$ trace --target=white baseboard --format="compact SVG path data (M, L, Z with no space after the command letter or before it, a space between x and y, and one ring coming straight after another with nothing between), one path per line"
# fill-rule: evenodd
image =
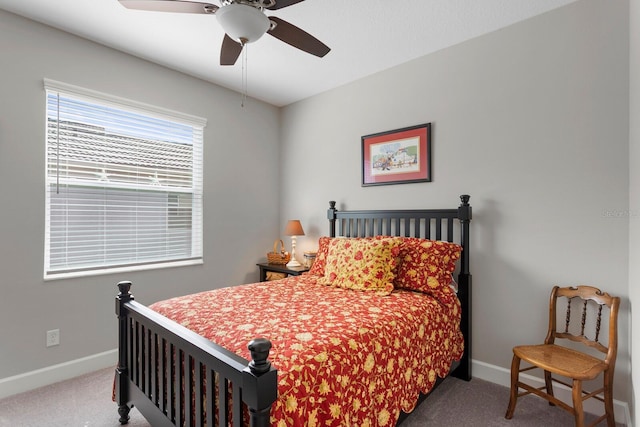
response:
M472 360L472 377L487 381L507 387L510 387L511 378L509 369L504 368L482 362L476 360ZM628 403L614 399L614 411L616 422L623 423L628 427L632 427L630 412ZM559 384L554 385L555 396L561 400L568 402L572 401L571 389ZM603 404L593 399L588 399L584 404L584 411L595 414L603 414ZM537 382L540 386L544 386L544 380L525 374L520 374L525 378L532 382ZM506 407L508 402L505 402L505 411Z
M117 363L117 349L116 349L44 368L10 377L0 379L0 399L37 388L65 380L111 366L115 367Z

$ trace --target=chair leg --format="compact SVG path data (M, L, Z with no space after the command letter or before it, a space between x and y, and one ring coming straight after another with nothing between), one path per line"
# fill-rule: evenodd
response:
M582 392L582 380L573 380L572 395L573 405L575 420L575 427L584 427L584 418Z
M607 371L604 375L604 403L608 427L615 427L615 417L613 405L613 389L612 385L613 381L613 371Z
M554 396L552 379L551 372L545 370L544 372L544 376L546 389L546 393L551 396ZM555 406L555 404L550 401L548 402L550 406Z
M511 419L513 416L518 396L518 386L520 363L520 358L514 354L512 361L511 370L511 379L510 398L508 408L504 418Z

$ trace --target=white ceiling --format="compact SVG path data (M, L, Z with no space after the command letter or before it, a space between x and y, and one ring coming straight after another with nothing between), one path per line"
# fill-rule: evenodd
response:
M267 14L279 17L305 30L333 49L322 59L298 50L268 35L247 46L247 67L248 95L277 106L283 106L369 75L573 2L578 0L308 0ZM0 8L145 59L237 91L242 91L242 55L234 66L218 66L220 45L224 36L215 16L150 12L125 9L115 0L0 0ZM208 1L220 5L219 0Z

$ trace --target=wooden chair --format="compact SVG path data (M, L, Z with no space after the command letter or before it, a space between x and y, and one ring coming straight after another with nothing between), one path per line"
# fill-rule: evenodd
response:
M606 418L608 427L615 427L613 404L613 386L614 372L617 350L617 318L620 299L591 286L564 287L555 286L551 293L549 308L549 328L544 344L517 346L513 348L510 399L505 418L512 419L518 397L533 393L549 401L550 405L557 405L575 416L575 427L584 427L583 400L594 398L604 403L605 413L591 425L597 424ZM543 369L545 385L537 388L521 381L520 373L536 368ZM553 381L562 384L572 389L573 407L556 398L553 391ZM607 346L599 343L600 329L603 318L602 311L605 306L609 308ZM567 307L563 330L557 330L557 304L563 301L563 297L567 299ZM591 392L583 391L583 381L595 379L599 374L603 374L603 387ZM583 307L579 311L579 323L575 331L576 322L571 320L572 308L577 303ZM590 325L594 325L595 338L589 338L584 334L588 318ZM553 374L571 379L571 384L555 378ZM521 360L527 362L530 366L520 369ZM597 357L598 351L605 355ZM558 345L558 341L562 341L563 345ZM587 328L589 334L592 328ZM519 393L519 389L525 390Z

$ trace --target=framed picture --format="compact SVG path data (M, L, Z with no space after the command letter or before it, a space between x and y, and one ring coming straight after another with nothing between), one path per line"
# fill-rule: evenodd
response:
M431 182L431 123L424 124L375 134L362 136L362 186L367 186L423 182Z

